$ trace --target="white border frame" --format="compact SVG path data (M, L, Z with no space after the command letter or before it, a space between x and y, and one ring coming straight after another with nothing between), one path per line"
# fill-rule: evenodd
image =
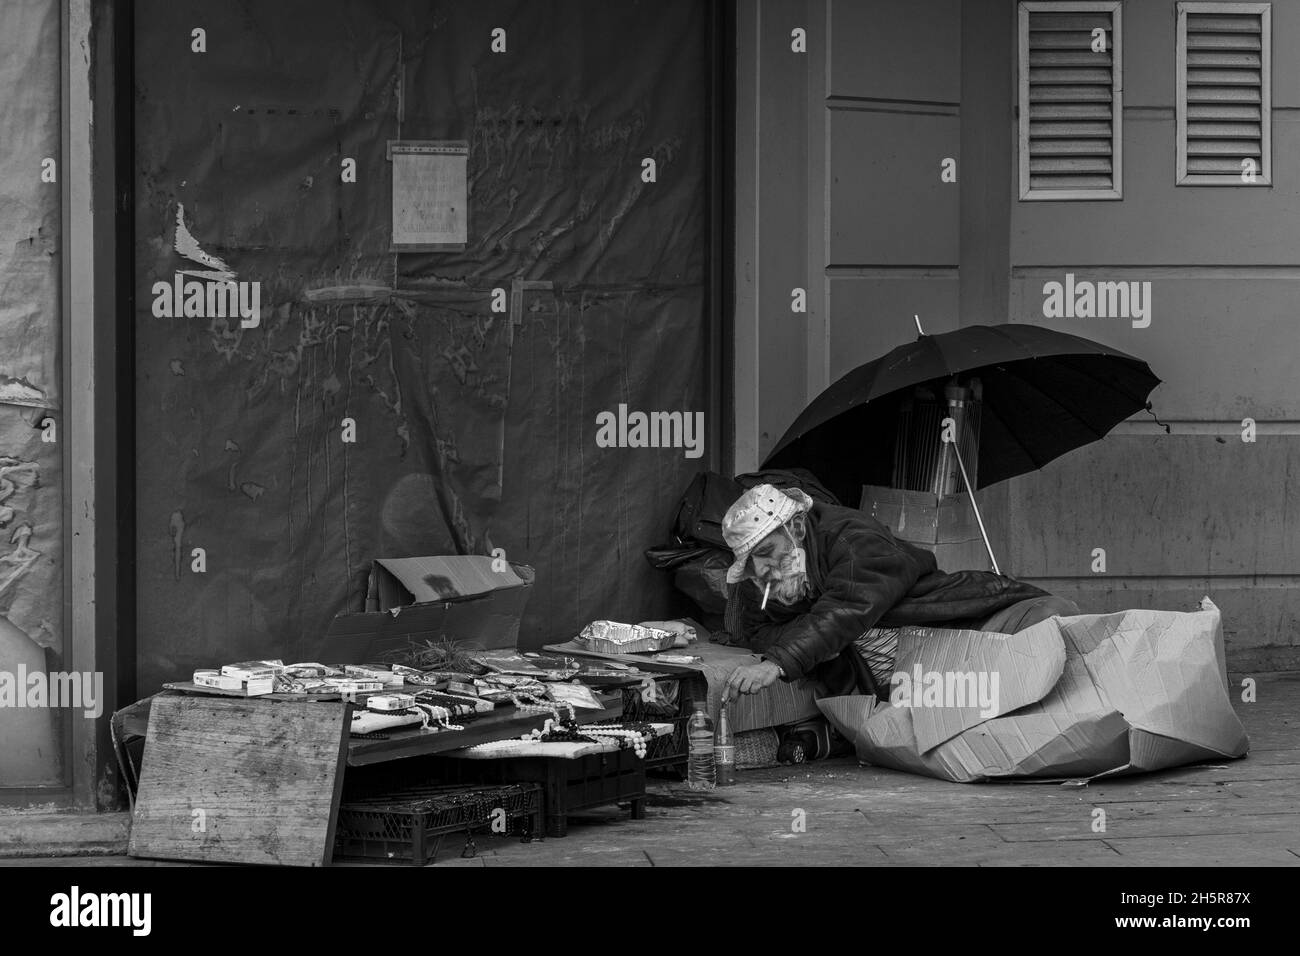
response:
M1122 0L1105 0L1089 2L1045 2L1041 0L1025 0L1018 5L1018 112L1019 200L1024 201L1061 200L1122 200L1123 50ZM1029 166L1029 16L1030 12L1085 13L1108 12L1111 18L1112 92L1112 188L1106 189L1031 189Z
M1177 12L1175 43L1176 97L1175 185L1230 186L1254 187L1271 185L1271 3L1188 2L1181 0L1176 4ZM1231 14L1240 15L1257 14L1261 16L1261 145L1260 168L1253 182L1244 181L1239 174L1187 174L1187 71L1186 20L1188 12L1199 14Z

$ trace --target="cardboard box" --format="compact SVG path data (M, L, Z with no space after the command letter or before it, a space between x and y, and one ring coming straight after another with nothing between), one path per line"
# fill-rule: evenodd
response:
M822 699L819 704L830 721L856 745L859 758L870 763L960 782L1010 777L1085 778L1155 770L1203 760L1244 756L1249 741L1231 706L1219 610L1207 596L1198 612L1135 609L1112 614L1053 617L1013 635L931 628L901 628L890 703L858 695ZM930 673L998 673L998 702L991 715L955 699L909 706L899 689Z
M365 612L338 614L331 623L315 659L341 663L365 662L383 658L384 653L405 649L412 642L452 640L490 649L517 647L520 622L536 574L532 567L512 563L497 571L492 568L497 559L481 555L375 559L372 565Z
M969 498L965 493L940 497L932 493L864 485L860 508L890 529L895 537L934 552L939 569L945 571L986 570L992 567Z

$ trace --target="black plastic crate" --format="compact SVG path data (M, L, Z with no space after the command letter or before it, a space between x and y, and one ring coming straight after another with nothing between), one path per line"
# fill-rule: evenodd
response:
M508 832L521 831L526 838L540 833L542 822L542 787L527 782L500 786L419 786L385 794L347 800L339 809L335 843L335 859L371 859L422 865L435 861L443 836L491 828L496 810L504 810Z
M571 759L559 757L510 757L488 760L446 757L444 771L448 778L461 782L510 783L535 783L544 787L544 812L545 836L562 837L567 834L567 816L577 811L630 801L632 819L643 819L646 799L646 764L631 748L617 751L591 754Z
M641 698L639 687L625 688L623 698L623 720L674 724L670 735L657 738L650 744L645 761L648 771L675 771L679 777L684 777L689 758L688 724L697 702L707 700L707 687L701 675L663 677L658 683L665 688L676 683L675 702L671 707L649 704Z
M648 745L645 760L647 769L668 769L685 766L689 758L689 747L688 728L690 719L690 715L674 718L662 718L654 722L673 724L673 730L668 734L654 738Z

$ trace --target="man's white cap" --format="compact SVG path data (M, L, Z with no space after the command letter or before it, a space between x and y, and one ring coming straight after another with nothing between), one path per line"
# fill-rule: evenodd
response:
M737 583L745 577L745 567L751 552L766 536L796 515L810 510L814 502L808 495L797 489L780 490L769 484L760 484L746 491L728 510L722 522L722 531L724 539L735 555L735 560L728 570L726 578L728 583Z

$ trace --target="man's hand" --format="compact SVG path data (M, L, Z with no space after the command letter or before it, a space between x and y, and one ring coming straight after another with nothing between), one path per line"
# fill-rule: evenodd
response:
M723 689L723 699L727 701L735 699L741 694L754 694L779 680L780 672L778 665L770 661L764 661L755 664L739 666L728 678Z

